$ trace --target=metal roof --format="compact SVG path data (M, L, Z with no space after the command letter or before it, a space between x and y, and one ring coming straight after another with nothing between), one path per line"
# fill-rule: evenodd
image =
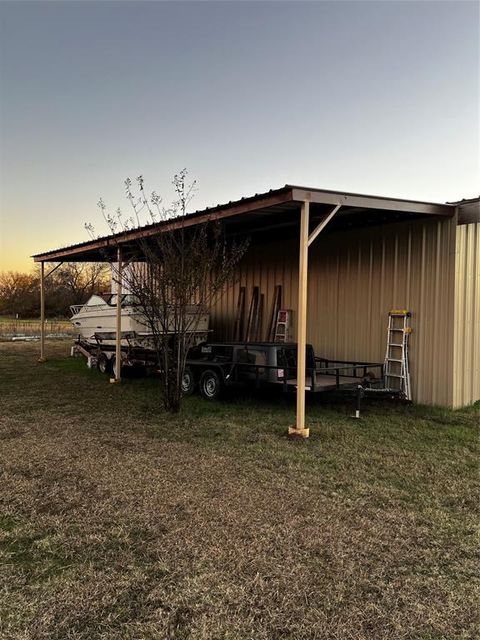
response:
M56 262L65 260L78 261L105 261L105 251L110 252L119 244L124 245L176 228L197 224L210 220L228 219L230 233L236 235L243 233L260 232L266 230L276 230L297 224L296 218L292 218L292 212L297 211L302 203L307 200L311 203L312 219L323 216L329 206L339 204L343 205L333 227L338 229L356 225L378 224L414 216L427 216L431 215L452 217L455 212L455 204L443 204L313 188L286 184L280 188L257 194L192 212L181 218L176 218L109 235L36 254L31 257L37 262L45 261ZM263 224L268 216L269 225Z

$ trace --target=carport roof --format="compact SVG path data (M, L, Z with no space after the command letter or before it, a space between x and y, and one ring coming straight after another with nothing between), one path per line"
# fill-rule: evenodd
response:
M168 230L193 225L212 220L225 220L229 235L252 234L266 232L270 234L281 229L298 226L298 216L293 215L306 200L310 202L312 223L321 218L334 206L340 204L341 208L328 229L335 230L393 222L408 219L431 216L452 217L455 213L455 204L442 204L313 188L291 185L286 185L280 188L191 213L180 219L172 219L41 253L32 256L36 262L53 262L68 261L89 262L114 260L117 246L134 250L134 245L139 239L151 237Z

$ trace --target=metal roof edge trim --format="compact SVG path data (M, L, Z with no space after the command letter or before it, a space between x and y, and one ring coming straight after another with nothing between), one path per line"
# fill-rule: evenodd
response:
M337 205L335 204L341 204L347 206L400 211L433 215L437 215L454 216L454 208L451 204L427 202L364 194L316 189L311 189L307 187L298 187L291 185L294 200L308 200L313 203Z
M309 200L314 203L329 204L335 204L340 203L347 206L373 208L439 215L454 215L455 207L452 203L443 204L348 192L320 189L286 184L281 187L226 203L220 204L190 213L181 219L183 224L188 223L189 226L200 220L216 219L247 212L255 209L269 206L268 200L272 201L270 207L281 202ZM58 255L59 261L63 256L74 255L86 250L109 246L112 240L119 239L123 241L134 240L139 237L152 235L161 229L175 228L180 225L173 219L121 232L35 254L31 256L35 262L49 260ZM259 204L252 209L252 203Z
M306 191L330 194L336 194L346 196L355 196L365 198L378 199L384 201L389 201L402 202L416 204L438 205L443 206L448 206L457 203L446 202L448 203L437 202L418 200L388 196L384 196L376 194L368 194L356 192L349 192L341 190L335 190L315 188L300 185L286 184L285 187Z

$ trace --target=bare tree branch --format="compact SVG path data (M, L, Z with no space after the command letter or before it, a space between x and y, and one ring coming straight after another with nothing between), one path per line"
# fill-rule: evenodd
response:
M136 240L131 266L122 273L122 285L131 292L148 333L151 348L155 350L161 372L164 409L174 412L179 411L181 399L181 385L188 351L200 339L202 319L208 314L217 300L233 282L235 268L247 249L248 241L227 241L221 222L213 221L188 226L184 224L188 206L196 191L196 182L187 182L188 172L184 169L174 176L175 199L170 208L164 207L161 199L155 191L147 197L143 176L138 176L135 189L130 179L125 180L125 193L134 215L126 221L119 210L112 216L102 199L97 203L112 234L140 227L144 215L150 224L159 223L159 231L156 235ZM161 223L174 218L178 223L176 230L162 230ZM118 269L113 266L112 279L119 282ZM93 226L86 225L87 229L93 234Z

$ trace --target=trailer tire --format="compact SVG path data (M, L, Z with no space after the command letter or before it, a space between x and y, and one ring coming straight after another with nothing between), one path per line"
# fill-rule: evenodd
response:
M107 374L111 373L112 368L112 364L105 354L102 353L98 356L97 361L97 367L99 371L103 374Z
M189 396L193 394L195 390L196 384L195 378L193 372L189 366L185 367L182 379L181 386L182 396Z
M111 368L111 372L112 372L114 377L117 378L116 371L117 366L116 355L112 356L110 363ZM120 377L122 373L122 372L124 368L122 364L120 364Z
M221 393L222 389L222 383L220 377L216 371L210 370L206 370L201 375L199 384L200 392L201 396L205 399L209 400L213 400L218 399Z

